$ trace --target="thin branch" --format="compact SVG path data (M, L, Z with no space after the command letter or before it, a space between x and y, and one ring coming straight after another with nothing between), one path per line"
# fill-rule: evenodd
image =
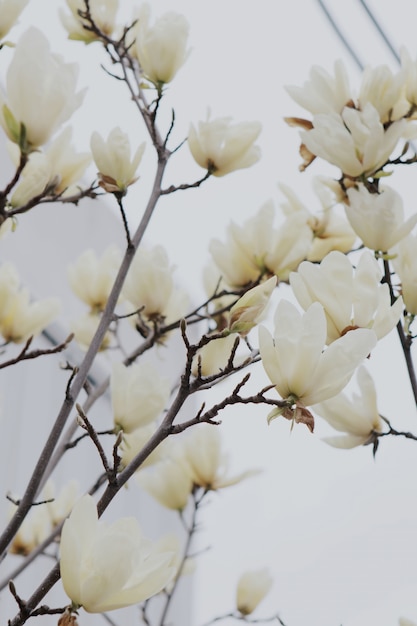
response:
M33 336L29 337L21 351L15 358L11 359L0 364L0 369L8 367L17 363L21 361L38 358L39 357L45 355L55 354L60 352L67 348L69 344L72 340L74 336L73 334L70 334L65 341L58 345L52 348L48 349L40 349L28 351L31 344L33 340Z
M116 200L117 200L120 211L122 218L124 228L127 241L127 245L128 247L132 247L131 235L130 232L126 216L125 210L124 210L122 194L118 193L115 193Z
M417 406L417 379L413 361L411 352L412 338L410 335L405 335L401 320L396 324L397 332L399 337L407 367L410 383L416 406ZM391 278L391 273L388 259L384 258L383 262L384 266L384 280L388 285L392 303L396 301Z
M103 448L98 437L97 433L89 421L87 416L83 410L80 404L76 403L76 408L78 412L79 418L81 419L84 426L87 431L89 436L93 442L97 449L99 454L105 471L108 477L109 481L115 480L114 472L110 466Z
M172 185L165 189L161 190L161 195L165 195L173 193L180 190L185 190L198 187L208 179L212 174L212 173L209 169L205 175L200 179L195 182L190 184Z

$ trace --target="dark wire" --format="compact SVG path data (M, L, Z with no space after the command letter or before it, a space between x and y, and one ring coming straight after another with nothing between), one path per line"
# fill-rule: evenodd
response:
M375 16L369 8L365 0L359 0L359 2L362 6L371 20L379 34L382 38L392 54L398 63L400 65L400 57L393 45Z
M363 71L364 65L339 28L332 16L329 12L326 6L322 0L316 0L338 37L343 44L358 67L360 71Z

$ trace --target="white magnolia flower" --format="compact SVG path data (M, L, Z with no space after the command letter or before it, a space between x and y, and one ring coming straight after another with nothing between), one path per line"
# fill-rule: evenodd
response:
M74 507L70 516L65 522L62 531L60 546L60 563L62 583L65 591L73 603L91 613L100 613L139 603L161 591L171 580L175 572L172 562L175 555L171 552L162 551L159 545L150 541L143 536L135 517L123 518L111 524L99 521L96 506L92 497L87 495L82 497Z
M158 427L156 422L151 422L128 433L124 432L121 443L118 449L118 452L121 458L121 468L126 467L137 455L149 441L152 435L154 434ZM155 448L140 466L139 470L167 458L170 454L170 450L173 440L172 438L166 438Z
M91 312L95 313L103 311L105 307L117 273L121 262L121 251L114 245L110 245L99 259L93 250L88 250L81 254L75 262L68 269L68 276L70 285L74 293L91 308Z
M409 233L417 223L417 213L405 221L401 196L394 189L387 187L381 188L381 192L376 194L369 192L362 184L347 191L349 202L345 207L346 215L353 229L367 247L373 250L387 252Z
M406 114L409 108L409 104L405 99L403 94L404 86L404 79L400 71L395 75L387 65L382 65L377 67L366 67L363 73L361 85L358 97L358 101L361 109L365 107L367 103L371 103L379 113L380 121L384 124L390 121L398 120Z
M167 253L163 247L158 245L151 248L140 247L135 256L128 273L123 289L123 295L133 306L135 310L142 308L141 315L148 318L164 315L171 297L174 291L174 285L173 276L174 266L170 265Z
M30 153L26 164L11 198L11 205L15 207L22 206L35 197L44 193L53 194L58 194L64 197L80 190L74 186L82 177L86 168L91 161L91 155L87 153L77 153L71 143L72 131L71 127L67 127L52 143L48 145L44 152L36 151ZM20 148L15 144L9 141L7 147L10 157L17 168L20 158Z
M260 147L253 145L261 131L261 124L257 122L244 122L232 125L232 118L226 117L199 122L197 130L191 123L188 138L188 143L192 156L198 164L215 176L222 176L236 170L249 167L260 159Z
M83 27L89 24L81 18L79 12L86 12L85 0L66 0L67 5L71 12L69 15L62 9L59 10L60 19L64 27L67 31L70 39L83 41L87 44L97 39L97 35L93 32ZM115 27L115 23L119 0L89 0L89 6L92 18L96 26L106 35L111 36Z
M333 192L322 179L316 178L313 182L313 188L321 203L322 207L319 213L312 213L304 205L291 188L284 184L278 184L279 188L286 197L286 201L280 204L285 215L289 216L298 213L305 216L306 223L312 231L313 237L310 248L305 258L310 261L321 261L331 250L339 250L344 253L350 251L356 239L356 235L346 219L335 212L334 206L337 201Z
M341 448L351 448L365 444L372 440L373 434L383 431L383 423L378 412L375 386L372 378L363 365L357 370L357 380L359 388L359 393L353 393L351 400L344 392L338 395L314 406L314 411L329 423L335 430L345 433L345 435L322 438L330 445Z
M238 581L236 596L236 605L239 612L243 615L248 615L253 612L268 593L273 585L273 580L267 568L258 570L248 571L241 575Z
M256 215L248 219L241 225L231 222L228 227L225 244L217 239L211 240L209 249L213 259L220 271L223 278L228 285L234 287L240 287L259 279L267 270L265 259L273 244L273 223L275 211L273 204L270 200L262 206Z
M403 303L400 297L392 306L388 284L381 284L382 272L377 262L369 251L362 252L355 273L347 256L337 251L333 251L327 255L319 265L308 262L301 263L297 273L290 274L290 283L296 298L305 311L314 302L320 302L324 309L327 322L327 336L326 343L331 343L350 330L361 328L372 328L379 340L394 328L400 318L403 308Z
M345 107L340 115L336 113L320 114L316 115L313 120L313 129L306 131L301 131L300 135L303 142L311 153L322 158L341 169L344 175L352 177L369 176L373 175L386 163L398 142L406 134L407 122L402 120L392 123L386 130L381 122L379 113L371 103L367 103L362 111Z
M247 335L250 330L260 321L270 300L272 293L276 286L277 282L277 278L275 276L247 291L231 308L229 312L229 320L228 327L231 333L238 333L243 336Z
M361 329L349 333L333 342L330 346L324 349L326 337L326 318L322 305L315 301L302 316L294 305L285 300L280 300L275 316L275 329L273 337L265 327L259 327L259 338L260 352L264 369L282 399L292 403L288 410L274 409L269 415L269 420L282 414L286 418L305 422L312 431L313 423L311 414L305 414L305 407L316 404L334 396L341 391L350 379L355 369L371 351L378 340L373 330Z
M153 422L162 412L168 401L170 393L169 381L165 378L161 377L156 367L149 363L132 364L129 368L121 363L114 363L111 378L111 392L115 427L127 433Z
M405 96L409 104L411 114L411 119L416 119L417 95L417 59L412 59L408 51L403 46L400 51L401 55L401 71L404 89L405 91Z
M28 289L21 288L17 273L11 265L7 264L0 269L0 333L7 342L22 343L31 337L40 333L59 313L61 308L58 298L48 298L38 301L31 301Z
M50 162L47 156L39 151L31 153L28 161L23 169L18 183L14 190L10 200L11 206L15 208L24 206L32 199L46 195L53 179L53 173Z
M52 180L55 182L53 190L54 194L60 194L64 197L75 191L74 186L82 178L87 167L91 161L91 155L86 152L76 152L72 143L72 127L67 127L47 148L45 152L49 162L52 174Z
M41 500L45 501L45 507L50 520L52 529L62 522L68 515L72 509L75 503L79 498L79 486L76 480L69 481L61 490L58 495L55 495L55 487L52 481L48 480L42 491Z
M195 377L200 376L204 377L219 374L225 369L228 364L231 357L233 348L238 337L233 333L224 337L213 339L208 343L198 350L193 360L192 367L192 372ZM236 364L235 359L232 363Z
M95 163L99 171L100 185L107 191L111 193L120 193L124 194L129 186L137 181L136 171L140 163L146 144L142 143L137 149L133 157L131 155L131 149L128 135L122 131L119 127L115 127L110 133L106 142L96 131L91 135L91 149Z
M265 264L271 272L277 276L280 281L287 281L291 271L296 270L300 262L306 259L312 244L312 231L310 227L307 223L305 217L302 213L295 213L288 216L285 220L272 235L272 245L265 257Z
M40 31L33 27L23 34L16 47L13 58L8 70L6 82L7 98L0 94L0 122L10 139L21 146L25 150L35 149L45 144L56 130L64 123L81 104L84 92L75 93L78 70L78 65L65 63L60 56L51 53L48 40Z
M417 315L417 235L409 234L407 237L403 238L397 246L392 251L395 255L392 261L393 266L401 282L401 292L405 307L408 313L412 315Z
M33 507L23 521L19 529L13 538L10 548L11 553L23 556L27 556L48 537L51 531L51 523L46 506L41 505ZM10 518L15 514L16 506L13 504L9 511Z
M149 3L141 6L135 31L136 39L134 50L144 76L156 86L171 82L188 57L187 42L189 31L189 23L183 15L173 12L167 12L157 19L152 27L149 23L150 13Z
M222 448L222 444L220 432L217 426L209 424L199 424L191 429L182 442L180 453L180 457L182 461L188 468L194 484L207 490L218 490L238 483L246 478L257 474L258 470L250 470L230 477L228 472L229 464L229 458Z
M182 511L187 505L188 501L193 489L193 482L191 474L187 466L172 459L165 459L144 472L140 472L137 476L138 483L163 506L173 510Z
M3 39L16 22L20 14L26 6L30 0L0 0L0 13L1 17L0 26L0 39Z
M340 113L343 109L352 99L346 68L341 60L337 60L334 65L334 77L320 66L313 66L310 72L310 80L305 82L304 87L292 86L286 86L286 90L294 101L314 115L322 113Z

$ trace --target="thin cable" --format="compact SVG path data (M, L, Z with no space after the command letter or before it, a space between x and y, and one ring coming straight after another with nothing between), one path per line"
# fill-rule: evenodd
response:
M375 17L373 13L369 8L365 0L359 0L359 2L365 11L375 27L381 37L398 63L399 64L401 63L399 55L391 41L388 37L380 24Z
M360 71L363 71L364 65L341 31L324 3L323 0L317 0L317 2L340 40L347 50L354 61L358 67Z

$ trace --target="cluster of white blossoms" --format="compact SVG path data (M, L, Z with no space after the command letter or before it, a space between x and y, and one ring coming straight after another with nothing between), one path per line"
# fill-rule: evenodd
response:
M86 250L68 269L68 277L71 288L77 297L89 307L89 311L72 322L72 330L78 343L82 348L87 349L96 331L100 320L100 316L105 307L121 262L122 254L116 245L110 245L99 258L93 250ZM104 350L111 345L111 336L107 331L100 348Z
M147 321L154 320L164 320L165 324L178 320L184 315L188 305L188 296L184 291L176 287L173 275L175 268L170 262L166 251L161 245L150 247L141 246L135 256L124 284L122 293L127 303L126 308L131 311L138 311L140 316Z
M63 586L74 608L82 607L89 613L100 613L139 603L158 593L170 583L176 572L174 565L176 554L170 550L166 550L163 543L153 542L144 537L135 518L122 518L111 524L99 521L96 506L91 496L83 496L76 504L63 526L60 544L60 569Z
M269 200L244 224L230 223L224 240L214 239L209 246L213 264L207 273L208 301L190 315L192 323L207 319L207 328L196 345L183 338L188 358L184 376L191 394L260 359L270 383L258 395L246 399L273 404L268 421L280 416L313 429L316 414L341 434L325 440L340 449L374 443L374 450L388 420L380 416L374 382L364 364L378 342L399 325L406 335L417 311L417 238L412 232L417 223L417 213L406 220L400 194L379 182L389 167L406 160L409 140L417 135L417 64L403 50L401 68L396 74L384 66L366 70L357 95L352 92L343 63L336 62L333 75L315 67L304 87L288 87L291 97L311 114L311 119L287 118L291 125L300 126L302 171L319 157L338 169L337 180L316 179L313 186L321 207L312 212L288 186L282 184L281 223L275 225L275 206ZM99 187L116 198L125 222L129 253L134 249L123 207L124 198L137 179L145 145L117 126L104 138L97 132L91 133L90 153L78 153L72 144L72 127L63 127L83 101L84 91L77 91L78 67L52 53L46 37L33 27L25 32L16 46L7 74L5 93L0 93L0 123L10 142L9 152L17 173L5 196L2 217L22 212L51 195L66 199L79 189L79 182L92 158L95 163ZM123 518L112 524L100 521L91 495L78 498L72 485L56 498L49 483L41 496L47 501L32 510L13 541L11 551L27 556L73 510L63 526L60 548L62 583L71 602L69 623L74 624L73 612L81 607L94 614L141 602L165 589L168 597L177 577L187 569L187 554L180 558L177 540L169 537L155 543L144 538L135 518ZM142 337L160 344L187 312L189 298L175 284L173 267L163 246L141 246L133 258L113 314L100 349L119 348L129 366L114 362L110 379L114 436L114 473L125 470L153 439L168 409L173 386L150 360L131 364L118 333L122 318L127 317ZM156 118L166 86L173 81L191 53L188 44L189 24L183 15L170 11L152 20L149 3L134 9L132 24L125 28L117 24L119 0L66 0L67 8L59 13L70 38L89 44L101 41L136 84L130 90L161 159L167 157L171 130L160 142ZM151 452L135 474L138 483L164 507L185 514L193 498L234 485L258 472L254 469L232 475L217 425L204 423L203 409L189 423L170 423L175 436L167 438ZM257 121L236 123L229 117L211 118L210 111L205 120L190 126L186 143L194 160L206 173L193 184L157 190L162 194L199 185L210 176L221 177L259 162L261 124ZM85 349L90 345L116 282L121 281L122 252L112 245L100 256L88 249L67 270L72 290L89 310L73 325L76 339ZM15 268L6 263L0 267L0 333L6 342L23 342L41 331L59 311L56 299L31 302L28 291L22 288ZM235 617L243 620L253 612L271 588L272 578L265 569L247 572L238 580ZM28 0L0 0L0 38L4 38ZM274 314L272 333L267 328L266 312L278 284L286 282L299 306L281 298ZM356 372L358 392L348 396L344 389ZM259 326L259 351L251 345L255 327ZM239 400L245 378L230 395ZM153 102L148 105L144 89L153 91ZM148 347L144 341L135 354ZM250 356L240 357L245 348Z
M17 269L10 263L6 263L0 266L0 333L6 342L21 343L42 332L45 328L59 313L61 309L59 300L52 297L37 301L32 301L29 291L21 286Z
M297 118L287 118L290 124L301 126L302 152L305 157L303 169L309 165L315 157L319 157L340 168L344 176L353 180L376 175L389 161L390 156L400 140L408 140L415 136L416 128L409 122L413 120L414 104L413 97L410 91L414 64L405 52L402 58L402 68L394 75L387 66L366 69L357 96L351 91L346 71L341 60L334 65L334 77L321 68L313 67L310 74L310 80L305 83L303 87L287 86L287 91L294 100L313 115L312 120Z
M190 496L197 487L205 491L216 491L235 484L257 473L257 470L249 470L230 477L229 472L229 458L223 449L219 428L210 424L200 424L173 441L161 459L157 461L147 468L138 472L137 477L139 484L151 494L160 504L169 509L181 511L187 506Z
M122 429L124 433L130 433L153 422L160 416L168 401L170 393L169 380L161 376L155 366L150 363L131 364L128 368L121 363L115 363L112 370L111 381L111 390L114 421L116 430Z

